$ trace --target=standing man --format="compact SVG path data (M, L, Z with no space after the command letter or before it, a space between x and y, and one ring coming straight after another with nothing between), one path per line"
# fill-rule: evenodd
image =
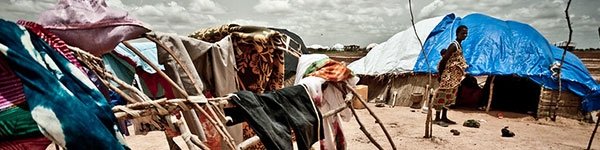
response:
M456 30L456 40L451 43L445 52L442 52L442 58L438 65L439 81L439 86L435 93L433 101L433 105L436 110L436 117L434 123L444 127L446 127L450 124L455 124L457 123L447 118L448 106L454 104L456 99L456 95L460 84L466 74L465 70L468 66L465 59L463 54L461 42L467 37L468 32L468 28L464 25L460 25Z

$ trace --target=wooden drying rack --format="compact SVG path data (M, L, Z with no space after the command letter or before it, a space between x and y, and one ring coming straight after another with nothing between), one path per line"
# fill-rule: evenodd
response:
M75 47L69 47L75 54L78 60L92 70L103 84L123 97L129 104L122 106L116 106L111 109L118 119L129 119L152 115L165 116L179 111L186 112L193 110L205 116L210 123L217 128L218 132L230 149L243 150L257 143L261 140L256 136L243 141L236 145L234 140L227 130L224 124L225 116L221 108L226 107L236 107L228 102L230 96L225 97L207 98L202 95L202 91L195 86L196 93L200 93L200 95L190 95L170 78L137 49L124 40L123 44L148 64L163 78L172 86L177 93L181 95L180 98L170 99L165 98L153 100L136 88L117 78L110 72L105 69L102 59L95 56L87 52ZM191 130L193 128L203 129L197 117L185 118L186 122L179 120L173 122L179 131L187 146L191 148L196 147L205 150L209 149L202 141L204 132L202 131L193 134ZM347 95L345 101L346 105L334 109L323 114L323 118L332 116L347 108L350 108L354 117L360 126L360 129L379 150L383 149L381 146L368 132L358 117L352 105L352 100L353 95L359 95L356 91L346 83L341 83L344 85L336 84L332 84L342 91L348 90L352 93ZM191 77L191 71L182 64L179 58L175 57L174 52L156 39L144 34L145 38L155 43L166 51L184 71L187 76ZM393 149L396 149L391 137L382 122L367 105L363 97L357 96L359 100L366 108L371 116L373 116L384 132ZM285 36L287 40L285 42L286 47L277 47L278 50L282 50L290 54L295 57L299 58L301 54L296 51L290 50L289 41L296 42L292 39ZM169 136L167 136L167 140L171 149L180 149ZM111 84L110 80L131 92L130 94ZM190 78L192 84L200 82Z

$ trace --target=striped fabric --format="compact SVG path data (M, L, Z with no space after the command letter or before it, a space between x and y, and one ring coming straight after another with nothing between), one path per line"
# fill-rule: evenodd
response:
M27 104L23 104L18 106L8 108L0 113L0 141L11 140L20 137L36 135L41 135L38 127L36 123L33 119L30 113L27 109Z
M23 139L14 140L8 141L0 141L0 150L45 150L52 142L46 138L42 136L36 136L38 137L34 137Z
M23 88L32 117L44 135L66 149L87 149L120 150L127 148L116 138L121 135L116 130L116 119L106 100L87 76L39 37L30 34L25 28L14 23L0 19L0 50L10 67L23 83Z
M23 92L23 87L21 81L10 69L6 63L4 59L4 57L0 57L0 112L1 112L8 108L21 103L25 102L25 96Z
M29 30L33 32L47 43L63 56L65 56L69 62L70 62L83 71L85 71L82 67L82 66L78 61L71 50L69 49L68 48L66 43L57 36L43 28L42 26L34 22L27 21L23 20L18 20L17 24L23 25L25 27Z

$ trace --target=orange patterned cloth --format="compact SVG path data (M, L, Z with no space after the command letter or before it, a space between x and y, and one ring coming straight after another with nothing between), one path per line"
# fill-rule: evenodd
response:
M465 70L468 66L462 52L462 49L457 41L452 42L457 46L457 50L451 55L446 64L444 71L442 72L439 87L435 93L433 105L434 108L440 110L444 107L454 104L456 99L456 93L461 82L464 78L466 74Z
M343 81L351 77L352 77L352 75L351 70L348 69L345 64L334 60L329 59L320 67L315 71L309 74L309 76L313 76L320 77L328 81L337 81L335 82Z

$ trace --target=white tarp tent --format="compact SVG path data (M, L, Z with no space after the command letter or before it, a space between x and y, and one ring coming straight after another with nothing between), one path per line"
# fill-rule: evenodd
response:
M369 75L378 75L388 73L398 74L402 73L411 72L413 69L421 50L421 47L418 40L415 35L412 26L396 34L386 41L376 46L364 57L347 66L356 74ZM424 42L435 26L442 20L444 16L431 18L420 21L415 25L420 39Z
M344 51L344 45L339 43L335 44L334 44L331 49L333 50L340 51Z

